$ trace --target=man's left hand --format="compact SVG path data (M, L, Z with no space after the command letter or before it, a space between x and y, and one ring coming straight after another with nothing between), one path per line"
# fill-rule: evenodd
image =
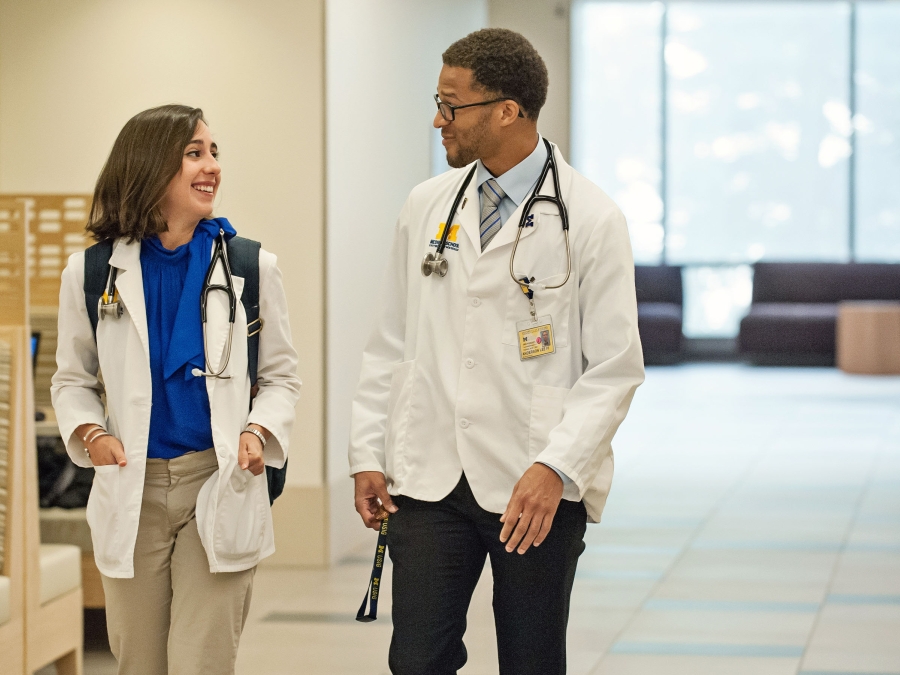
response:
M534 463L524 474L515 486L506 510L499 520L504 523L500 536L500 541L506 543L506 551L511 552L517 548L519 554L524 554L530 546L539 546L549 533L562 496L564 487L562 480L554 470L544 464Z

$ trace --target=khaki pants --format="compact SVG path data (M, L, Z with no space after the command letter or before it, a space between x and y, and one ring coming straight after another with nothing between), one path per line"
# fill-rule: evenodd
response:
M255 568L241 572L212 574L198 532L195 515L196 500L200 488L218 467L213 449L168 460L148 459L138 533L134 555L134 579L120 579L103 576L110 647L118 662L118 675L233 675L240 636L249 610Z

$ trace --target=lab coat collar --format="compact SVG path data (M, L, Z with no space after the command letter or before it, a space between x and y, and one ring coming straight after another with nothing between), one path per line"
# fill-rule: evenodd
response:
M141 245L140 241L129 242L121 238L116 240L110 260L110 265L119 270L116 279L116 287L142 342L149 364L149 342L141 263L140 258Z
M539 133L537 145L531 153L519 163L498 177L494 177L479 159L476 164L477 168L475 178L479 187L487 180L493 177L510 200L518 206L530 195L540 176L547 154L543 139Z

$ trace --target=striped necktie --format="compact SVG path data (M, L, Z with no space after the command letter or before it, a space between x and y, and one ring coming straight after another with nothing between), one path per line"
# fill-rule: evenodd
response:
M480 234L482 252L502 227L502 221L499 206L500 202L507 196L494 178L490 178L481 185L481 211Z

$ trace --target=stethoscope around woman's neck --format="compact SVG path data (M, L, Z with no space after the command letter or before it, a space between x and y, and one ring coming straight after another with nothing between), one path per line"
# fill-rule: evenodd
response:
M211 261L207 270L201 292L200 305L203 336L204 355L206 370L202 372L198 367L192 370L193 376L220 379L230 379L231 376L223 374L229 363L236 315L237 298L234 290L231 266L228 257L224 230L220 228L219 233L215 240ZM210 363L208 355L207 326L207 312L208 296L211 291L224 291L229 298L229 333L220 361L219 369L214 370ZM118 269L111 265L106 288L98 303L98 317L102 320L108 317L116 319L122 316L124 311L116 285ZM213 284L213 276L218 262L222 263L225 280L225 284Z
M547 157L535 187L523 208L520 218L517 232L510 257L509 270L512 280L518 285L528 287L534 280L526 277L517 278L514 269L516 251L523 231L526 226L533 226L533 217L529 213L537 202L549 202L557 206L563 230L566 248L567 268L565 277L561 283L553 286L543 286L542 289L554 289L563 286L569 279L571 272L571 255L569 239L569 225L566 206L562 200L557 168L552 146L547 139L543 139L547 152ZM435 252L426 254L421 266L421 273L426 277L435 274L440 277L446 276L448 269L448 260L443 256L457 209L476 171L477 164L470 169L456 195L441 233L441 237ZM540 194L547 177L552 171L554 195L544 195Z

